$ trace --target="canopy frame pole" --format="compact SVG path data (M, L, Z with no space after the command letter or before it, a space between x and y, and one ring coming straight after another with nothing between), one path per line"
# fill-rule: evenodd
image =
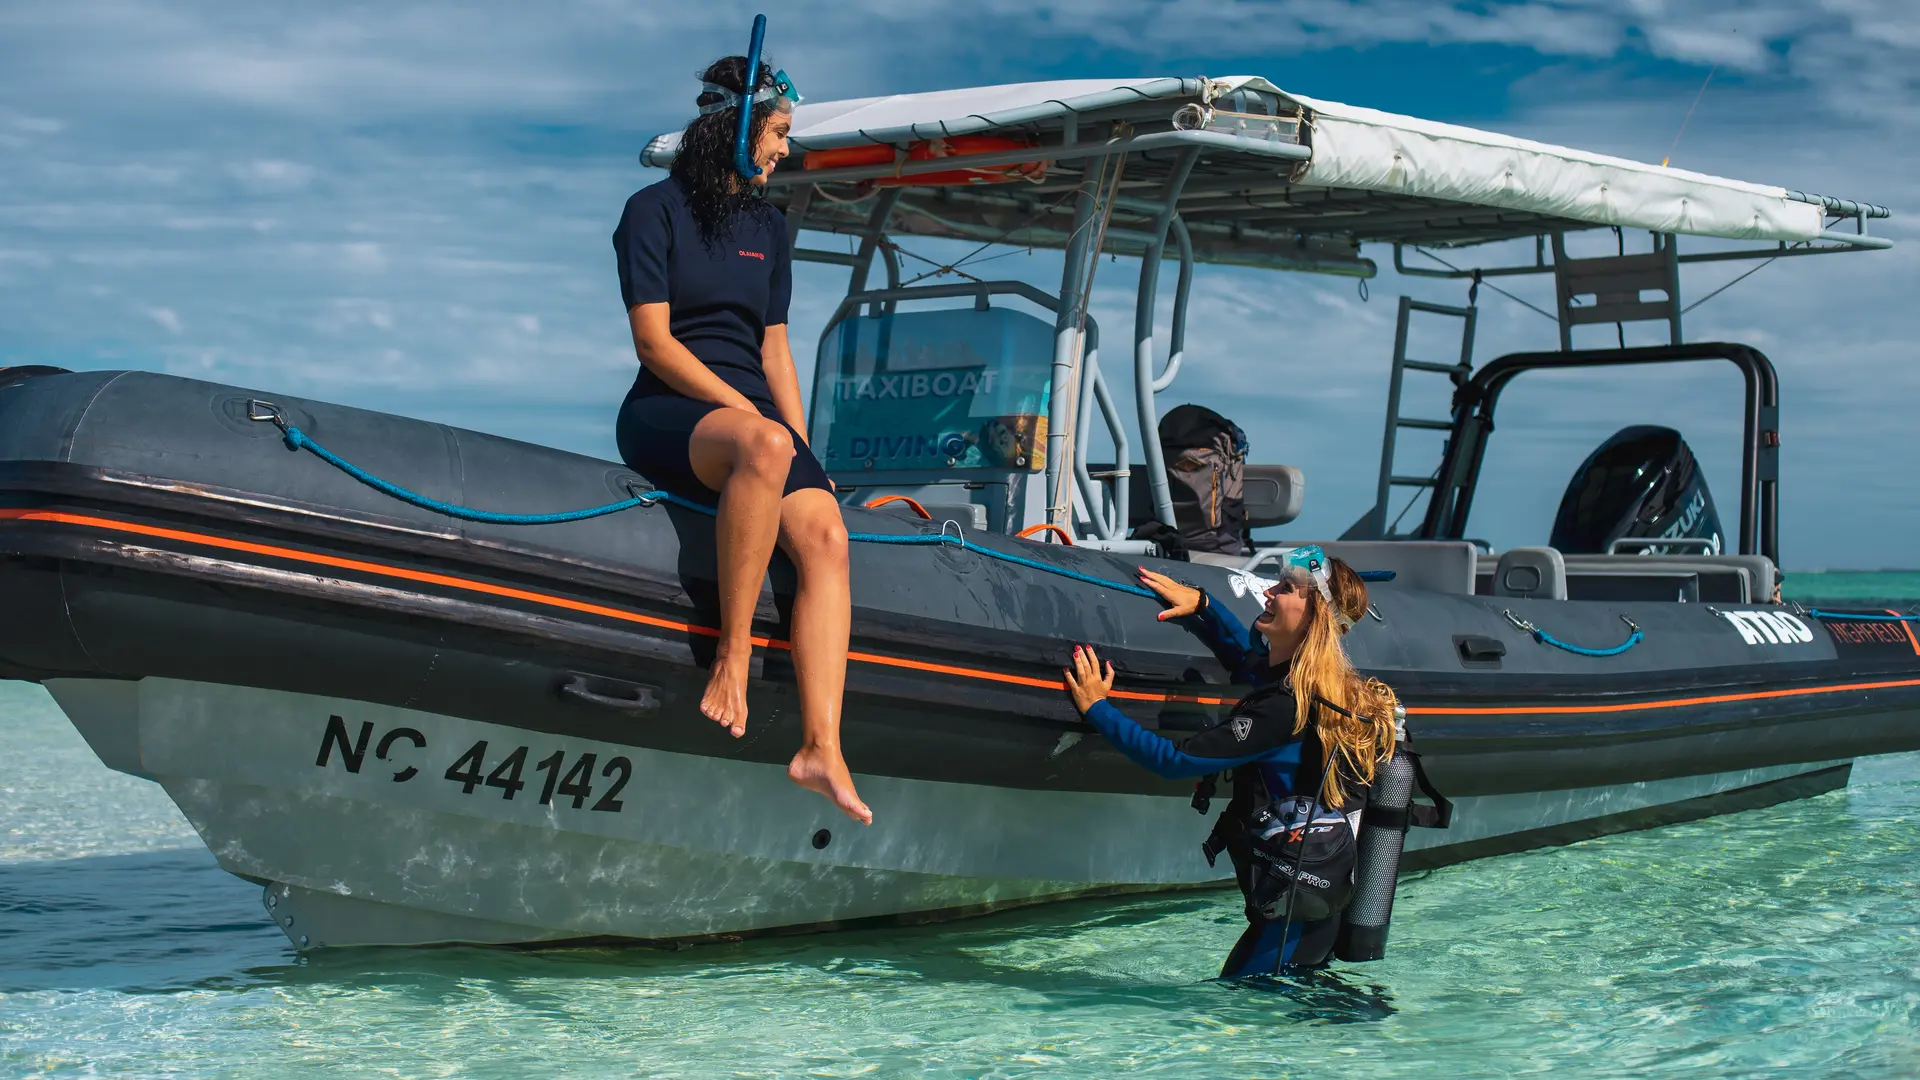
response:
M1165 391L1177 377L1184 359L1184 342L1187 319L1187 307L1193 274L1194 262L1190 233L1182 217L1177 212L1171 219L1171 227L1180 255L1180 261L1171 326L1169 358L1162 373L1153 380L1152 387L1155 393Z
M1201 152L1198 147L1186 150L1176 162L1168 178L1150 233L1149 246L1142 259L1141 276L1136 298L1134 346L1136 407L1155 517L1170 528L1176 523L1164 458L1157 436L1156 392L1170 384L1177 369L1171 357L1164 383L1155 378L1152 334L1158 279L1168 229L1177 212L1181 192ZM1174 348L1184 350L1184 304L1176 304ZM1190 259L1190 242L1183 261L1182 286L1190 284L1190 271L1184 267Z
M1072 529L1071 489L1062 482L1064 470L1069 470L1069 428L1074 416L1074 376L1082 345L1079 320L1087 259L1099 257L1097 252L1089 252L1103 171L1088 167L1076 195L1072 230L1066 247L1056 313L1054 356L1052 361L1045 470L1045 521L1066 530ZM1077 123L1070 119L1065 132L1067 143L1077 142ZM1089 158L1090 166L1100 158Z
M864 291L874 256L884 234L886 225L901 194L901 188L883 189L878 195L876 205L869 215L855 259L847 291L849 295ZM897 287L897 281L889 280L889 288Z
M1127 490L1129 445L1124 425L1102 374L1099 362L1100 336L1097 322L1089 315L1087 322L1086 349L1082 364L1078 407L1075 415L1074 476L1090 531L1101 540L1121 539L1126 530ZM1101 474L1108 484L1104 487L1090 474L1087 462L1087 446L1095 407L1099 410L1115 447L1116 466L1113 472Z

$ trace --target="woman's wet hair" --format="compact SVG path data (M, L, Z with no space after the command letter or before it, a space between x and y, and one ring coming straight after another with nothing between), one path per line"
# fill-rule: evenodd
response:
M1364 678L1354 670L1340 640L1345 631L1332 612L1335 607L1355 626L1366 617L1369 605L1367 585L1345 561L1334 557L1329 560L1329 587L1334 599L1331 608L1314 588L1303 590L1307 604L1307 629L1290 665L1290 679L1297 704L1295 735L1313 726L1326 753L1336 755L1341 767L1331 770L1325 787L1325 802L1348 810L1342 776L1371 784L1377 765L1392 752L1395 738L1397 696L1378 679Z
M747 183L736 174L735 155L739 116L737 106L698 116L686 126L670 171L689 196L690 208L703 243L710 247L726 237L735 218L742 214L764 217L770 213L761 186ZM714 62L701 73L701 81L724 87L737 97L742 91L747 58L731 55ZM778 97L752 106L749 146L757 147L770 119L782 106ZM774 69L763 61L757 74L755 90L775 86ZM723 101L723 95L705 90L695 101L702 106Z

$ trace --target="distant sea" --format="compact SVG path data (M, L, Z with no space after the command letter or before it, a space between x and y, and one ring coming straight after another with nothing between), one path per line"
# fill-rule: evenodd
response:
M1920 570L1887 570L1873 571L1832 570L1828 571L1789 571L1784 576L1783 599L1817 607L1822 602L1837 604L1842 602L1851 607L1894 607L1903 611L1920 600Z

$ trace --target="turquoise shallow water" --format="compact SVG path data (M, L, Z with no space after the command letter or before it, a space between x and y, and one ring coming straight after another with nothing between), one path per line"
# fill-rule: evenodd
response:
M1402 883L1389 959L1347 970L1344 985L1256 991L1208 981L1242 926L1234 893L1064 905L927 929L829 935L683 950L364 950L299 960L264 917L255 887L220 872L158 787L105 770L38 687L0 683L0 1075L243 1077L537 1076L1342 1077L1528 1076L1911 1077L1920 1069L1920 754L1862 760L1847 789L1786 806L1443 869Z
M1785 575L1782 595L1786 599L1816 606L1821 601L1837 604L1842 602L1856 606L1877 601L1905 610L1920 596L1920 571L1823 571L1819 572L1790 572Z

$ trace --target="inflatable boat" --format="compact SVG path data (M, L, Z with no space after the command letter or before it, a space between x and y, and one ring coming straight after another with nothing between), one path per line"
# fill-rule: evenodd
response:
M1495 148L1580 180L1613 177L1611 210L1656 234L1653 264L1672 270L1675 231L1829 251L1871 249L1873 207L1661 170L1293 97L1258 79L1038 85L802 107L794 133L800 149L921 140L933 120L1026 140L979 165L1048 164L1015 186L868 185L914 166L835 164L775 178L791 229L859 232L860 255L799 248L798 257L853 267L855 280L820 344L809 433L847 499L855 612L843 744L876 823L863 829L783 776L800 734L784 628L792 572L776 559L760 604L748 734L736 741L695 711L717 632L712 521L618 464L456 428L272 393L138 371L0 370L0 677L42 682L106 765L162 784L226 870L263 886L265 905L296 946L691 939L955 916L1066 897L1222 885L1201 855L1191 790L1132 767L1077 719L1059 675L1072 644L1093 641L1121 672L1115 702L1145 725L1173 734L1216 722L1238 696L1215 661L1130 583L1141 564L1193 581L1251 620L1275 546L1173 559L1135 523L1178 524L1152 420L1179 361L1154 372L1151 283L1170 236L1181 253L1180 318L1191 264L1206 260L1368 274L1359 241L1458 242L1552 236L1558 278L1585 268L1560 252L1560 234L1599 224L1599 211L1558 196L1515 207L1435 175L1419 194L1383 190L1343 138L1364 121L1463 156ZM1446 829L1414 829L1402 868L1415 869L1777 802L1844 786L1854 756L1920 747L1920 644L1902 612L1812 612L1777 603L1777 383L1768 359L1748 347L1678 343L1658 348L1541 353L1425 367L1405 356L1403 305L1377 508L1324 548L1373 576L1373 609L1347 639L1356 665L1397 687L1431 782L1453 807ZM1738 542L1723 538L1703 486L1674 471L1680 444L1626 431L1583 468L1580 490L1612 491L1620 460L1664 454L1672 491L1604 552L1527 547L1491 555L1464 531L1501 386L1536 367L1732 361L1749 382ZM885 233L970 236L1047 194L1049 184L1101 220L1102 250L1143 255L1144 330L1136 332L1138 426L1130 439L1098 370L1098 332L1074 294L1092 234L1040 217L1008 240L1067 246L1069 277L1060 297L1017 283L864 286ZM1416 531L1392 534L1384 496L1409 481L1393 458L1400 383L1431 367L1455 377L1447 448ZM1248 525L1284 527L1305 491L1298 469L1246 467ZM1338 218L1306 213L1286 228L1221 228L1224 191L1242 208L1340 204ZM534 526L466 520L434 506L541 515L612 504L621 511ZM1120 195L1101 172L1125 156L1129 181L1162 180L1161 202ZM1690 223L1657 218L1676 175L1698 203ZM1130 116L1126 138L1075 142L1063 130ZM1117 466L1088 463L1092 416L1105 416ZM1570 490L1569 549L1590 499Z

